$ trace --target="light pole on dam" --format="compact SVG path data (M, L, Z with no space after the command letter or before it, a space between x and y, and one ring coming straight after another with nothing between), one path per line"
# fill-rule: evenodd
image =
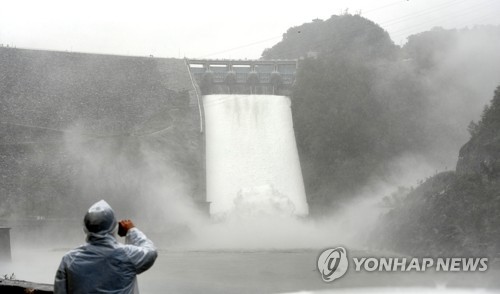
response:
M234 214L239 216L270 215L308 215L308 207L294 134L289 93L294 82L297 65L297 60L262 61L234 60L187 60L190 72L200 89L204 118L206 170L206 182L207 200L210 204L210 215L215 216L228 216Z

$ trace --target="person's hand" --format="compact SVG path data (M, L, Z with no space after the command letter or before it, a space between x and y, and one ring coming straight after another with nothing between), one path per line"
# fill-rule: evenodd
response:
M126 236L127 233L130 229L135 227L132 221L128 219L124 219L126 220L121 220L119 223L118 235L122 237Z

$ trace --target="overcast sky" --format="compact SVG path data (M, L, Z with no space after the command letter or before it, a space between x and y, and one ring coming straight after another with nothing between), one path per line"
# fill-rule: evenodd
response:
M218 58L259 58L263 50L280 41L283 33L289 28L317 18L326 19L335 14L340 14L347 9L349 13L359 13L377 23L387 30L396 44L403 45L408 35L440 26L446 28L461 28L484 24L500 25L500 0L362 0L288 1L255 0L247 1L225 0L204 1L200 0L159 1L147 0L136 1L128 0L90 0L82 1L60 0L0 0L0 44L18 47L83 52L163 57Z

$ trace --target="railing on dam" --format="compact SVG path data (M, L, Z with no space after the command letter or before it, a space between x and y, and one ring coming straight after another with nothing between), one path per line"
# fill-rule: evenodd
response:
M209 94L223 94L227 93L234 94L286 94L294 83L297 69L297 60L217 60L195 59L187 59L190 71L204 95Z

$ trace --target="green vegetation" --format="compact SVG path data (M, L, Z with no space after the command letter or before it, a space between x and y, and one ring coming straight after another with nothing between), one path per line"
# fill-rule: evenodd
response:
M289 29L280 43L263 52L263 58L299 58L300 64L292 104L295 131L310 205L328 211L343 198L354 196L359 188L372 181L383 180L389 169L389 163L403 154L419 154L440 161L439 153L449 156L467 140L467 118L477 117L485 94L498 80L500 71L489 64L499 60L500 27L480 27L468 30L446 30L438 28L409 37L408 42L401 48L394 45L387 34L374 23L359 16L343 15L332 17L325 21L318 20ZM381 206L388 210L380 219L369 241L374 247L417 255L436 255L444 256L497 254L500 247L500 86L490 104L485 108L479 122L470 122L468 129L473 138L461 148L456 172L450 171L436 174L415 188L402 188L382 200ZM462 131L457 131L457 126L462 126Z
M175 60L106 56L22 50L2 48L0 52L0 161L1 167L0 218L28 211L30 216L65 216L88 207L89 203L105 196L113 204L148 205L148 195L162 199L175 195L203 196L202 149L196 105L189 103L191 84L183 60ZM485 27L463 30L444 30L438 28L411 36L403 47L396 46L382 28L360 15L340 15L290 28L279 43L263 52L262 57L268 59L300 58L298 73L292 95L293 119L307 193L313 214L318 206L331 213L335 205L356 195L359 189L372 181L384 180L394 160L405 154L419 154L438 162L450 158L467 139L467 123L478 117L482 106L500 77L500 27ZM500 91L498 87L492 101L484 110L480 120L469 124L470 141L461 148L457 170L437 174L414 189L401 188L381 203L390 211L382 216L372 239L373 246L418 255L493 254L498 252L500 242ZM207 75L200 87L209 93L211 76ZM235 80L232 76L224 85L231 88ZM273 77L274 86L279 87L280 81ZM125 213L134 211L119 207Z
M486 77L480 82L471 81L471 76L478 66L484 71L493 68L488 63L499 58L484 48L484 60L468 60L462 51L472 50L466 41L470 39L481 46L483 41L488 40L488 46L500 47L500 28L488 27L461 31L436 28L430 31L410 36L407 44L401 48L393 44L387 32L374 23L360 16L347 14L333 17L325 21L317 20L290 29L284 34L281 42L263 52L262 58L296 58L300 60L298 73L292 96L292 108L298 148L310 204L327 210L341 199L350 198L368 183L385 179L393 161L406 154L419 154L438 162L452 162L450 148L458 148L466 139L466 126L479 103L476 97L486 91L480 86L491 84L499 74L498 69L491 69L492 77ZM461 68L454 68L455 64L460 64ZM444 163L440 168L446 168Z
M474 138L481 135L485 134L493 134L497 133L500 128L500 86L495 89L494 96L489 105L486 105L480 120L477 124L471 123L475 125L474 126L473 130L470 135Z
M310 55L315 56L301 60L293 96L292 106L295 130L302 163L309 200L323 205L355 192L375 174L384 172L386 164L393 158L407 151L416 150L425 146L425 136L421 116L425 111L425 98L410 67L402 62L398 57L399 48L394 45L387 33L374 23L359 16L343 15L335 16L325 21L318 20L288 30L282 42L263 52L263 58L299 58Z
M500 135L498 126L500 114L500 87L499 85L490 104L484 111L477 128L471 139L465 146L473 145L480 148L462 148L459 164L468 165L475 165L479 163L489 164L488 168L484 167L476 172L473 167L463 167L456 172L445 172L434 176L409 193L399 201L392 202L392 209L382 217L378 225L378 229L373 233L372 240L378 247L410 254L424 256L428 255L441 256L486 255L495 256L500 250L500 182L497 163L500 157L493 158L488 154L484 154L480 147L486 145L493 150L500 150L500 143L491 146L491 139ZM491 162L484 163L487 157Z

